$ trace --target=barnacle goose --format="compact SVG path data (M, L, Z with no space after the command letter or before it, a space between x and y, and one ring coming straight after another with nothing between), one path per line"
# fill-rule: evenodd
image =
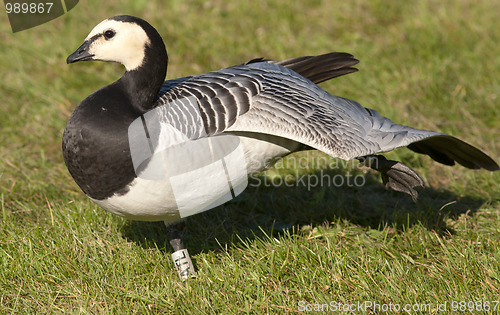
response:
M237 189L243 190L247 174L269 167L275 159L295 151L314 148L334 157L350 160L355 158L381 172L385 186L410 194L414 199L418 196L415 187L423 186L423 181L413 170L401 163L374 154L405 146L416 152L428 155L438 162L448 165L460 164L471 169L499 170L499 166L488 156L474 147L452 136L437 132L416 129L394 123L374 110L365 108L356 102L329 94L315 84L356 70L353 66L359 62L346 52L295 58L283 61L255 59L243 64L208 73L164 82L168 58L162 38L150 24L137 17L122 15L104 20L93 29L79 48L67 58L67 63L88 60L114 61L125 65L126 72L115 82L92 93L75 108L65 127L62 146L64 159L70 173L83 192L104 209L133 220L165 221L169 230L168 234L175 252L172 257L183 281L195 273L181 239L183 227L182 218L210 208L227 200L227 186L232 197ZM206 169L209 162L218 162L215 169L189 173L197 169ZM201 140L214 139L212 143Z

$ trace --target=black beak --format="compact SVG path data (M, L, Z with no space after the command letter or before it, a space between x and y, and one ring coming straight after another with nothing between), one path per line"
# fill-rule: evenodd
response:
M94 55L93 55L89 53L89 49L91 42L92 41L85 41L76 51L69 56L68 57L66 61L67 63L68 64L79 61L91 60Z

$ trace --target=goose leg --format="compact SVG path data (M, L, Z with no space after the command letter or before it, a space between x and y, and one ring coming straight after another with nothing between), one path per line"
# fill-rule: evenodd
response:
M170 222L164 221L167 228L167 237L174 251L171 256L177 271L181 280L184 282L188 279L196 277L196 273L189 254L187 249L186 249L182 240L183 233L185 229L185 221L177 222L179 223L170 224Z
M412 198L415 203L418 198L418 193L415 188L418 187L424 187L424 183L421 177L413 170L411 168L400 162L388 160L382 155L368 155L370 156L359 157L358 160L363 164L371 168L380 172L382 177L383 182L387 188L391 188L391 189L409 194Z

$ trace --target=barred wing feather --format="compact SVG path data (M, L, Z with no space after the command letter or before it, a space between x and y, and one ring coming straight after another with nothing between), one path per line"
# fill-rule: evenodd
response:
M412 128L394 123L374 110L365 108L358 103L348 99L331 95L306 78L283 66L269 62L254 62L188 78L174 86L159 99L158 105L181 104L173 101L188 97L191 101L181 105L199 109L205 132L210 135L234 131L263 133L290 139L322 151L331 156L348 160L359 157L392 150L399 147L407 146L416 152L426 154L441 163L453 165L455 161L469 168L483 168L494 171L499 167L492 159L476 148L456 138L442 133ZM179 113L187 110L179 107Z

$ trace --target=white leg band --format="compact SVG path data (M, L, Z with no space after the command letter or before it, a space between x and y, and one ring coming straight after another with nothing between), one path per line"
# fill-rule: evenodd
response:
M181 249L171 254L172 259L177 270L180 278L182 281L186 281L189 278L193 278L197 276L187 249Z

